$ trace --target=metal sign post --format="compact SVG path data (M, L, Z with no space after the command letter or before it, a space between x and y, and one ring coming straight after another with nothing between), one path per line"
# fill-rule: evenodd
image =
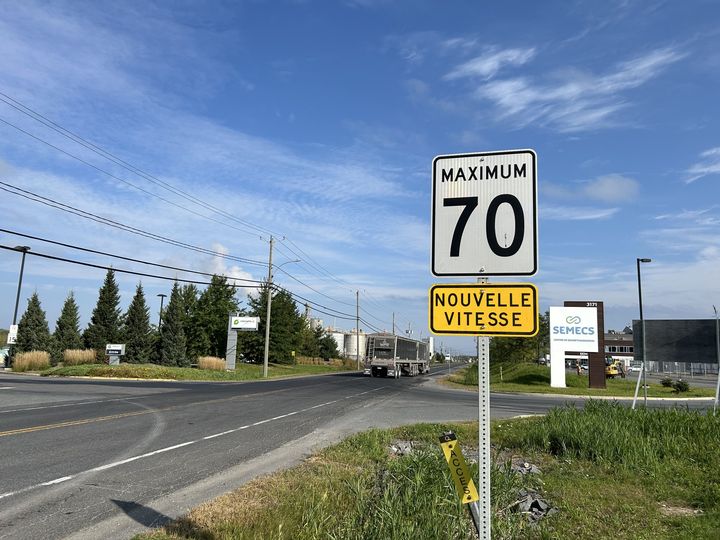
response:
M489 540L491 536L491 509L490 488L491 482L490 411L490 370L489 337L479 336L478 341L478 395L479 417L478 472L479 476L480 498L479 504L480 508L480 515L478 533L480 539ZM480 278L479 283L485 283L488 279Z

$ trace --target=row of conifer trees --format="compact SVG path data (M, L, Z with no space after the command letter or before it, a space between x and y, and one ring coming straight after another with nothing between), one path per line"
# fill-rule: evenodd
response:
M98 361L104 360L105 344L123 343L127 346L122 361L130 363L154 363L163 365L187 367L202 355L224 357L227 337L228 315L236 312L261 317L260 331L240 334L238 341L238 358L259 361L263 358L265 315L268 287L261 285L256 294L248 296L248 307L242 311L235 296L235 287L223 276L213 276L209 285L201 292L194 284L181 285L174 282L168 303L163 310L159 328L150 322L150 312L142 285L138 284L128 308L123 314L120 308L120 294L113 270L109 270L99 291L98 299L87 327L81 331L79 309L72 291L67 297L51 334L37 291L30 298L19 324L15 353L36 350L49 352L53 366L62 361L63 351L70 349L95 349ZM321 329L313 329L299 312L296 303L288 292L281 289L273 291L273 311L271 322L270 361L282 363L294 363L292 351L309 356L338 357L334 339Z

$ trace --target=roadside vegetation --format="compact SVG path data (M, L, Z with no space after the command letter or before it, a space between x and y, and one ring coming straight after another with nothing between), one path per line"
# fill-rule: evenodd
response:
M497 392L513 392L548 393L566 395L580 395L626 397L633 397L637 381L637 374L630 375L625 379L607 379L607 389L588 388L588 376L566 373L567 388L550 388L550 367L531 363L491 362L491 390ZM668 385L648 383L648 397L714 397L714 389L674 384ZM465 388L477 390L478 385L477 364L471 364L446 378L449 383ZM639 398L644 394L640 387Z
M715 473L720 465L720 417L681 409L632 411L613 403L590 401L583 410L565 407L553 410L545 417L494 422L491 431L494 464L491 472L493 538L657 539L672 538L715 539L720 528L720 481ZM418 539L469 539L475 536L466 508L459 503L437 437L449 428L457 434L460 445L477 479L477 424L435 425L423 424L388 430L372 430L354 436L307 459L301 466L255 480L239 489L196 508L185 517L136 540L201 539ZM518 509L526 493L534 493L554 509L536 522ZM525 464L538 468L528 473Z
M78 305L71 291L67 297L52 334L37 291L32 295L20 320L14 353L47 352L51 366L105 363L105 345L119 343L127 345L121 362L138 365L153 364L170 368L188 368L202 358L221 358L225 356L229 313L260 317L258 332L239 332L236 353L238 363L261 363L264 356L264 341L267 304L270 288L262 284L255 294L249 296L245 307L241 307L235 296L235 287L222 276L213 276L207 287L202 291L192 284L184 285L175 282L156 326L150 322L150 311L142 285L138 284L126 311L120 309L120 291L113 271L109 270L98 293L98 299L87 327L81 331ZM335 340L324 328L315 327L301 314L295 301L286 290L272 289L272 312L269 351L269 362L280 365L294 365L300 356L316 359L319 365L339 356Z
M43 376L74 376L145 379L155 379L209 381L240 381L262 379L262 366L250 364L237 364L235 370L229 371L214 369L197 369L190 367L163 366L151 364L121 364L117 366L112 366L105 364L86 364L82 365L52 367L39 372ZM329 364L325 365L303 365L269 364L268 371L269 377L283 377L329 373L353 369L348 367Z

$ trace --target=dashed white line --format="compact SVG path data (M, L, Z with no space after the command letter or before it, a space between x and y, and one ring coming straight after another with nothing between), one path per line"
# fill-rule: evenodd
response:
M7 386L5 387L0 387L0 390L12 389L15 387Z
M202 441L219 437L284 418L336 403L341 400L338 399L302 409L225 431L190 441L163 448L140 455L92 468L72 475L66 476L20 489L12 492L8 492L0 494L0 499L3 499L42 487L56 485L86 474L103 471L142 459L188 446ZM382 386L371 390L343 398L355 397L377 391L386 387Z

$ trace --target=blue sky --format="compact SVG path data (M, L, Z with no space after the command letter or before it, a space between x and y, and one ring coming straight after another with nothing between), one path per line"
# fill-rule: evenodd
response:
M311 289L278 271L279 283L327 308L354 315L355 290L360 290L363 318L378 328L389 328L393 310L399 326L427 337L427 290L434 283L451 281L430 276L430 162L440 154L532 147L539 156L539 272L530 280L539 287L542 310L567 300L602 300L606 307L606 327L620 329L637 317L636 256L654 259L643 267L643 298L648 318L706 318L720 302L720 138L717 93L720 83L720 5L713 1L437 2L413 0L190 2L4 2L0 20L0 91L161 180L235 216L236 221L190 203L73 142L0 101L0 180L121 222L208 249L258 261L267 260L269 230L285 238L275 255L278 263L302 257L282 268ZM101 250L239 278L264 279L266 268L197 253L111 229L3 192L0 201L3 228ZM26 267L21 312L30 293L37 289L52 326L68 291L74 289L86 324L104 272L30 257ZM0 327L10 324L19 264L18 253L2 251L0 255ZM2 245L28 244L35 251L143 271L149 268L0 234ZM148 278L142 280L155 311L158 292L168 292L169 284ZM137 279L119 276L124 307L128 304ZM441 338L446 347L472 351L469 338ZM105 174L16 129L21 129L113 175ZM354 322L320 314L325 323L351 329ZM124 180L166 199L170 204L130 186ZM185 205L215 222L171 205Z

